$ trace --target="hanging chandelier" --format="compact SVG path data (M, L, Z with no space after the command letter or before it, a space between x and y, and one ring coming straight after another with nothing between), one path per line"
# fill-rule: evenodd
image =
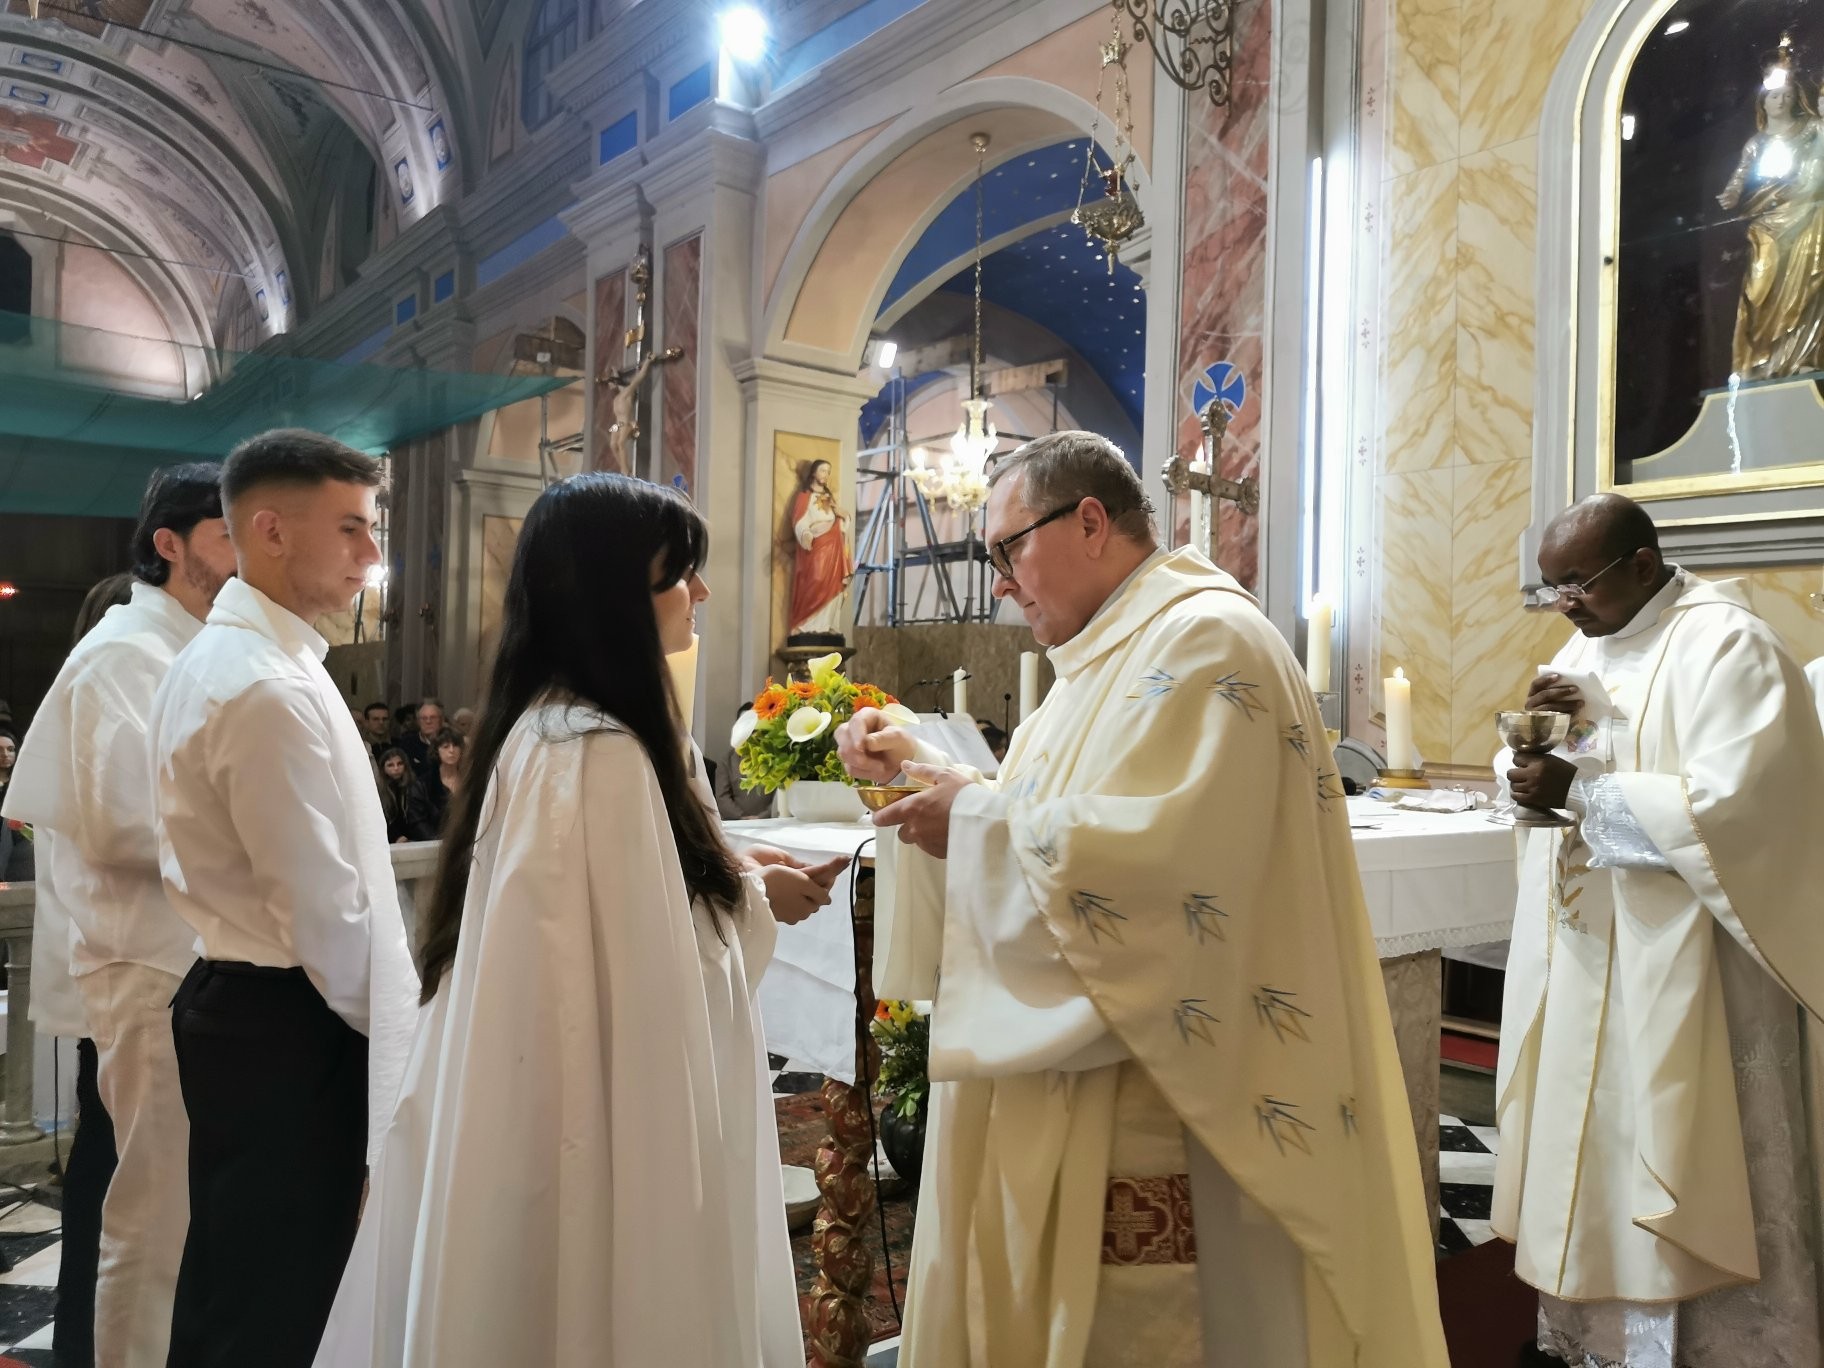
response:
M1161 67L1177 85L1187 90L1206 89L1213 105L1225 106L1229 103L1233 56L1235 0L1111 0L1117 15L1131 18L1135 43L1148 43Z
M1137 198L1127 180L1128 169L1134 164L1132 107L1128 87L1126 61L1129 45L1122 39L1118 14L1109 40L1101 45L1095 116L1086 145L1085 163L1077 204L1070 221L1084 230L1091 241L1102 247L1112 277L1121 245L1129 241L1146 222ZM1114 69L1109 165L1101 168L1096 159L1103 110L1103 92L1110 67ZM1101 179L1105 197L1089 200L1091 179Z
M977 154L973 324L969 379L969 397L962 402L963 416L947 447L932 465L923 448L914 449L908 476L927 499L943 502L965 511L974 511L987 501L986 464L1000 444L996 427L986 417L991 402L981 396L983 309L983 253L986 152L990 144L989 134L978 132L971 135L971 143Z

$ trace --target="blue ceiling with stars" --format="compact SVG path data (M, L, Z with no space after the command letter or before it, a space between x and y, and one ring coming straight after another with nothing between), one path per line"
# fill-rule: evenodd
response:
M1066 342L1100 375L1139 429L1142 425L1146 299L1136 272L1118 263L1111 277L1103 252L1078 228L1066 222L1035 232L985 258L982 289L986 300L1038 323ZM983 235L986 241L1076 207L1088 139L1076 139L1020 155L988 172L984 180ZM886 310L935 270L970 253L975 240L975 189L972 182L939 213L904 260L881 304ZM965 269L939 287L947 291L973 295L973 271ZM1100 182L1091 181L1090 197L1101 198Z
M1065 223L1029 236L985 258L983 270L984 300L1031 319L1064 340L1103 378L1139 430L1143 428L1146 298L1137 273L1118 262L1111 276L1104 253L1079 227ZM967 269L944 284L943 289L973 296L973 272Z

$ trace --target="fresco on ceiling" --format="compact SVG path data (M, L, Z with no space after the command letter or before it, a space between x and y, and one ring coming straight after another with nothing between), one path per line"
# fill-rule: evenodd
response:
M152 0L58 0L57 9L45 8L39 21L54 21L94 38L100 38L109 22L134 27L142 26L151 8ZM24 0L11 0L4 8L15 14L26 14L30 11Z
M72 164L80 148L78 142L68 136L64 122L49 116L0 106L0 158L17 165L40 170L53 161L67 167Z
M513 52L509 50L497 89L490 126L489 160L491 165L497 163L512 152L514 146L517 118L516 80L518 65Z

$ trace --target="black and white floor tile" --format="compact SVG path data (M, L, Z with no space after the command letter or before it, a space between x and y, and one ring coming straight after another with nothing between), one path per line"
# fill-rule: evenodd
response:
M0 1368L18 1364L33 1368L50 1365L53 1305L60 1258L61 1214L55 1206L27 1194L14 1194L10 1200L0 1197L0 1261L12 1265L0 1274ZM1469 1250L1494 1238L1489 1222L1497 1138L1494 1128L1467 1124L1454 1116L1441 1116L1440 1121L1440 1254ZM820 1076L788 1068L785 1059L770 1058L775 1093L790 1094L814 1090L821 1082ZM897 1338L872 1346L869 1368L889 1368L896 1358Z
M1440 1220L1439 1249L1441 1254L1457 1253L1485 1243L1495 1238L1489 1222L1498 1138L1495 1128L1468 1124L1453 1116L1440 1116Z
M61 1248L61 1213L55 1206L36 1200L33 1194L15 1192L0 1198L0 1202L0 1262L11 1266L0 1274L0 1365L24 1364L32 1368L51 1365L52 1322Z

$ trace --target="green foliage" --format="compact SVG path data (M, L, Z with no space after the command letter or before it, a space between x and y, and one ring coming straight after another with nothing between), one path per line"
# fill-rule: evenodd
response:
M919 1013L908 1003L897 1001L882 1001L869 1029L881 1052L881 1066L875 1085L875 1095L883 1100L892 1099L894 1113L909 1119L918 1115L924 1108L929 1089L927 1066L929 1042L929 1017Z

